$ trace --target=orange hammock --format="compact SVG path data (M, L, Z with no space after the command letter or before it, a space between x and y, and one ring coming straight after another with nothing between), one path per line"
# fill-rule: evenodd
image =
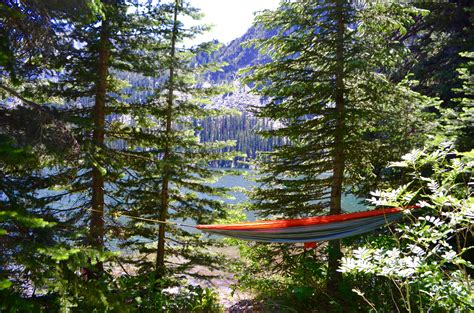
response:
M313 242L330 240L348 237L372 231L382 226L390 223L402 217L403 210L416 208L418 206L412 206L400 208L390 208L345 214L323 216L284 220L260 221L222 225L197 225L196 228L209 233L246 240L265 242L281 242L288 243Z

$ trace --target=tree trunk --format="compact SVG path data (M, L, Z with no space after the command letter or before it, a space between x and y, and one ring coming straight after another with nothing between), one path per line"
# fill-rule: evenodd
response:
M170 161L171 155L170 138L172 127L172 110L174 86L174 75L175 49L178 27L177 19L179 3L179 0L176 0L174 8L173 28L171 40L170 63L167 101L166 118L166 140L163 158L164 165L163 172L163 177L161 195L161 204L159 220L163 222L159 226L156 265L156 273L158 278L164 277L165 272L164 258L165 254L165 235L166 225L169 203L169 188L170 170L168 162Z
M100 43L97 74L95 101L93 112L93 123L94 127L93 134L93 143L97 154L97 150L103 147L105 134L104 130L105 122L105 109L107 86L108 66L110 54L109 47L109 36L108 21L103 18L100 35ZM95 165L92 169L92 208L90 226L90 245L102 251L104 244L104 178L99 168ZM96 267L98 271L102 271L103 267L102 263L98 263Z
M333 177L331 187L330 214L338 214L342 213L341 207L341 203L343 180L345 160L344 149L345 116L344 89L344 32L345 24L343 10L344 1L336 0L336 21L337 25L336 42L336 57L335 90L335 101L336 119L334 141L334 152ZM329 241L327 290L330 294L337 295L339 285L342 280L342 274L337 271L342 256L340 240Z

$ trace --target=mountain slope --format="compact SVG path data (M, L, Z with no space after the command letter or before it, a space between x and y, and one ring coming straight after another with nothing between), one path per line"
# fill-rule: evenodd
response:
M272 147L283 143L282 138L263 138L257 133L260 130L273 128L279 126L271 121L259 119L252 114L252 109L265 104L265 99L251 93L249 87L241 84L239 70L255 65L267 63L271 61L270 57L262 54L252 45L245 45L246 42L253 39L268 38L274 35L277 31L269 31L262 28L252 26L244 35L223 46L210 56L201 55L196 62L209 62L228 63L218 72L205 74L205 82L213 84L229 84L233 86L233 91L223 95L213 98L209 108L235 109L239 114L211 118L198 122L201 127L200 138L203 142L217 140L236 140L236 147L226 148L225 151L238 151L246 154L247 158L237 158L232 162L220 162L212 165L223 167L248 167L248 165L239 161L249 161L255 159L260 151L270 151Z
M253 39L268 38L276 34L274 30L270 31L259 27L252 26L244 35L231 41L228 45L224 45L210 56L201 55L197 58L197 62L201 63L212 62L224 62L228 64L219 72L209 73L205 76L206 80L212 83L218 83L234 81L238 78L238 71L246 67L265 63L271 61L268 56L260 54L254 46L247 47L242 45L246 42Z

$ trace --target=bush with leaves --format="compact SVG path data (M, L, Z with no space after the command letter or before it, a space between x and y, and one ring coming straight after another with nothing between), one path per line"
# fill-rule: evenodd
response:
M470 252L473 232L474 212L474 200L472 196L472 175L474 163L474 152L460 153L452 149L451 144L445 144L433 151L415 150L403 157L403 161L391 164L411 174L412 182L396 189L374 192L370 202L378 206L403 206L417 202L421 209L407 211L405 215L406 222L397 225L393 243L381 247L371 243L353 251L352 255L343 259L340 271L347 273L361 273L385 277L392 281L399 291L400 304L394 300L395 307L401 305L406 311L469 311L474 309L474 285L470 272L474 267L466 255ZM371 298L364 298L367 302L371 303ZM363 297L363 293L356 290Z
M188 281L170 277L158 279L154 272L132 276L124 275L118 279L118 283L126 299L127 308L132 312L223 312L217 292L213 289L192 285ZM159 289L149 288L143 288L143 286L159 286Z
M455 106L445 108L440 105L437 108L440 114L440 118L436 122L436 132L434 138L434 142L448 139L452 141L457 150L462 152L474 149L474 60L474 51L464 52L459 54L461 58L465 61L457 70L459 80L463 84L458 88L454 88L452 92L456 93L456 97L451 99Z

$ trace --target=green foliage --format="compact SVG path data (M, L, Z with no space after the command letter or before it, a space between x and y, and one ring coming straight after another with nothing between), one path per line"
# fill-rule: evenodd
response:
M10 0L0 3L0 65L3 78L8 77L16 85L31 79L32 74L38 74L47 67L54 55L54 49L60 47L56 44L59 40L54 30L55 26L54 20L69 19L73 16L86 16L90 19L97 14L103 14L101 0L79 0L74 2L49 0L37 1L22 1Z
M320 17L328 14L334 17L336 4L330 1L318 4L308 1L299 1L286 4L277 11L264 13L256 19L267 28L279 28L279 35L257 42L263 51L268 51L273 59L272 63L253 68L248 80L256 83L255 93L273 98L270 103L259 110L258 116L281 122L281 127L264 133L269 136L288 138L291 143L283 146L272 152L261 166L263 187L255 191L256 207L262 215L279 214L290 216L318 214L329 205L327 200L332 180L331 171L335 146L335 126L337 115L333 107L334 100L335 48L334 39L336 28L333 18L327 19ZM397 42L388 42L389 35L409 23L416 11L412 7L378 3L359 7L344 6L345 23L360 25L357 29L349 29L345 35L343 45L348 52L344 57L343 64L347 68L344 78L345 123L343 144L346 171L345 184L355 186L380 180L386 163L406 152L407 147L416 143L421 136L417 127L421 122L418 112L429 100L410 90L406 83L398 84L390 81L387 76L380 72L380 68L393 68L408 51ZM313 32L316 27L319 31Z
M12 282L6 279L2 279L0 282L0 290L9 288L12 284Z
M376 299L380 296L387 285L387 281L364 277L364 275L346 275L344 281L338 285L340 297L334 298L327 293L325 280L327 269L324 246L320 246L316 249L304 250L302 246L290 250L293 256L285 255L272 258L274 252L269 245L257 245L245 243L240 245L241 261L232 266L232 270L236 273L237 282L233 289L251 293L265 310L273 310L276 306L283 312L311 312L315 310L319 312L353 312L368 311L371 307L359 297L350 290L355 286L362 287ZM377 306L391 308L387 303L391 304L391 298L380 298ZM286 266L291 267L291 270L281 271ZM261 258L266 254L268 258Z
M0 273L2 305L1 309L19 307L36 307L33 301L22 299L24 295L30 295L35 292L45 294L52 290L51 284L55 285L59 279L65 279L58 272L60 266L56 260L49 256L54 255L59 259L67 260L69 254L79 252L67 245L59 243L62 240L67 241L72 239L74 234L66 223L54 214L54 197L42 196L36 196L44 189L59 182L62 178L58 176L41 173L42 166L49 163L51 159L56 159L49 155L42 155L37 146L24 146L13 137L3 134L0 138L0 174L2 178L0 182L0 247L2 251L0 255ZM83 266L87 266L87 262L83 262ZM63 234L60 239L58 234Z
M39 247L36 251L20 251L12 263L8 264L10 284L6 283L8 289L0 290L0 310L14 310L20 308L30 308L39 311L56 311L67 312L72 309L77 308L103 311L114 308L119 308L124 300L124 293L117 293L117 287L113 278L109 274L104 274L98 279L87 279L87 273L93 272L95 259L105 261L112 259L109 254L99 253L93 249L62 246Z
M455 89L461 87L462 83L456 70L461 67L465 60L459 53L472 50L472 43L474 39L472 30L474 21L472 1L466 0L448 2L422 1L416 2L417 7L429 10L429 14L417 18L404 36L397 36L399 40L404 41L412 52L411 57L406 58L405 64L397 69L403 77L407 71L412 72L420 84L414 88L423 94L433 97L439 97L442 101L442 108L449 107L455 109L456 105L452 100L457 97Z
M272 58L272 63L251 67L246 81L254 84L253 92L269 99L269 103L258 109L257 116L278 123L279 127L263 132L264 136L284 139L285 144L264 155L259 165L261 186L255 189L251 195L254 201L252 208L262 217L298 217L327 214L331 208L334 214L340 213L340 201L342 193L349 190L359 194L367 194L373 187L384 183L387 162L395 160L423 141L425 129L419 125L423 124L425 118L421 112L426 105L434 105L431 100L411 90L409 79L396 82L388 75L401 64L409 52L406 47L392 37L393 33L404 32L417 16L426 13L411 6L392 2L365 2L359 5L343 1L302 1L284 1L279 9L272 11L265 11L255 19L257 23L268 29L277 29L277 34L273 37L252 42ZM286 245L272 245L272 258L285 255L290 267L278 262L282 271L292 270L293 257L302 252ZM268 254L261 254L262 259L269 258Z
M275 303L283 308L288 307L298 311L305 311L310 310L317 295L319 295L324 288L324 275L326 271L324 261L321 257L319 250L310 250L299 253L295 256L282 254L274 255L273 248L269 245L258 245L250 243L241 243L239 247L240 249L241 261L233 265L232 270L236 273L237 283L234 287L235 289L250 292L255 295L256 299L268 304ZM280 268L285 265L292 268L286 272L282 272ZM267 255L267 258L262 258L261 255ZM297 249L303 250L303 246ZM294 249L292 249L290 253L294 253ZM287 261L291 259L291 263Z
M46 1L22 3L13 1L1 6L0 24L8 26L8 38L2 37L2 55L1 72L22 77L14 85L4 78L0 83L2 101L15 98L16 108L1 108L0 139L0 229L2 253L0 257L2 297L0 310L14 310L19 307L50 311L137 311L138 302L131 300L120 279L111 275L119 265L117 257L99 245L97 250L85 245L93 234L87 232L91 215L92 194L97 190L92 178L94 169L105 180L101 187L106 193L105 241L115 247L121 242L136 244L135 256L150 247L136 238L156 240L157 224L143 224L127 218L113 219L123 213L131 216L157 218L163 169L171 163L173 170L172 184L173 218L208 222L225 213L222 201L200 196L207 193L225 197L225 190L211 187L209 183L219 177L220 172L207 168L208 160L233 158L232 153L224 157L218 150L228 143L201 144L196 136L198 129L192 121L214 113L202 109L201 104L217 92L212 88L196 88L195 76L214 65L190 67L193 51L209 51L211 44L179 52L178 60L170 57L171 15L173 5L126 1L110 2L93 0L76 2L74 6ZM187 261L176 268L180 273L197 263L217 264L222 258L206 254L207 241L180 228L171 228L169 236L187 242L169 247L171 257L180 256ZM211 290L191 288L182 295L162 297L172 305L169 311L217 311L217 299ZM92 135L101 127L95 118L94 105L100 80L98 64L104 49L109 51L105 103L104 144L97 144ZM176 116L172 134L163 134L165 92L169 90L167 71L176 61L179 74L175 78ZM63 147L62 134L71 135L78 147L72 154L67 148L53 154L56 147ZM185 29L181 23L178 38L193 37L207 27ZM162 160L164 146L169 144L173 147L176 156L171 162ZM185 3L181 9L182 15L197 16L198 11ZM136 77L150 79L151 85L133 85L129 82ZM150 281L141 280L140 290L156 287L142 285ZM102 41L105 27L109 37ZM153 268L143 266L142 271L149 272ZM102 263L106 269L102 272L97 270ZM148 310L158 309L150 304Z
M211 289L192 285L184 285L174 282L162 280L157 280L154 273L139 275L128 277L124 277L120 279L121 288L127 295L128 301L135 310L139 312L147 311L170 312L222 312L222 308L219 302L218 294ZM151 286L158 283L161 287L160 290L144 289L143 286Z
M462 83L460 88L455 88L453 91L457 93L457 97L450 100L456 106L445 108L438 106L440 117L436 122L438 127L435 134L435 144L444 140L448 140L453 141L458 151L471 151L474 147L474 140L472 140L474 133L474 52L464 52L459 55L466 61L457 69L459 79Z
M393 306L401 305L407 311L442 310L451 311L455 310L466 311L473 310L474 304L472 278L469 273L474 267L468 256L472 247L472 229L474 213L474 206L471 183L474 160L471 153L459 153L447 146L443 148L422 151L416 150L404 156L403 161L394 163L394 167L403 167L410 175L412 182L396 189L375 192L371 200L375 205L392 206L403 206L415 200L421 207L420 212L414 211L406 212L407 223L400 224L393 235L396 239L395 244L381 247L368 244L353 251L351 256L343 259L340 271L353 273L357 272L385 277L391 280L398 290L396 298L402 299L401 304L394 300ZM373 301L368 297L367 302Z
M218 115L217 110L206 109L204 105L212 97L220 93L226 87L199 86L196 79L200 73L217 68L215 63L196 65L191 62L197 53L206 54L216 49L215 45L209 43L191 47L182 47L183 43L206 30L206 26L189 28L181 21L199 17L198 10L184 0L160 5L159 12L162 22L156 24L156 30L161 36L160 41L148 43L155 56L140 74L155 80L152 85L143 87L143 96L133 102L129 117L134 128L117 122L117 131L123 131L130 135L122 152L130 156L122 165L124 176L116 181L116 188L110 192L111 196L119 200L111 206L111 215L124 213L129 217L121 220L122 224L115 227L111 234L118 234L120 248L129 249L139 254L140 258L133 254L122 257L125 261L137 267L142 274L157 268L158 251L157 247L158 229L166 227L166 239L159 239L159 243L166 242L165 259L178 257L179 261L167 264L166 274L183 273L197 264L219 267L222 258L207 251L214 239L209 239L191 229L172 224L160 225L133 218L135 217L166 221L171 220L187 223L211 223L214 219L225 217L227 207L223 200L227 196L228 188L211 186L224 172L210 167L210 161L231 160L238 154L231 152L221 152L233 142L211 140L203 143L198 136L200 129L198 120ZM158 73L163 73L158 79L154 79Z
M234 114L230 115L225 115L214 117L210 116L199 121L200 126L202 129L200 132L200 140L204 142L213 141L218 141L235 140L235 146L227 146L222 149L223 152L232 151L237 151L241 153L238 157L231 161L223 160L211 162L212 166L223 167L240 167L249 168L248 161L255 160L260 152L272 151L273 147L281 145L283 141L281 138L264 138L257 133L261 129L269 129L273 127L271 121L262 120L248 113L244 112L239 115ZM228 99L226 102L230 103L233 101Z

